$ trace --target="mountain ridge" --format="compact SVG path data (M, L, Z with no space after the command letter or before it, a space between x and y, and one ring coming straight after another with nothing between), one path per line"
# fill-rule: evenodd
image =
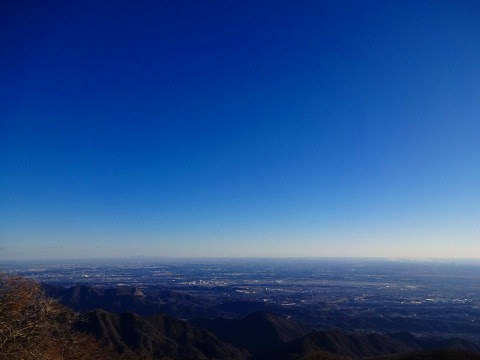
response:
M84 312L85 321L78 324L78 329L95 336L102 342L120 353L138 355L146 359L158 359L167 357L173 359L201 359L268 360L273 359L288 360L313 358L350 359L359 359L444 349L455 349L469 353L480 353L480 346L468 340L458 338L438 339L417 337L408 332L384 333L347 332L343 330L316 330L296 322L286 314L275 314L264 310L276 308L257 302L239 301L220 304L188 294L167 289L158 290L155 295L147 295L139 287L104 288L80 285L67 288L45 285L45 291L73 310ZM249 313L241 318L236 318L239 314L256 309L262 310ZM188 322L178 319L182 317L191 319ZM234 317L226 318L219 315L225 315Z

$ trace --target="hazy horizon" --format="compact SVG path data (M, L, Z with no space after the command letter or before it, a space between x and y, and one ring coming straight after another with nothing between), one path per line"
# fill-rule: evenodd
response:
M114 263L118 265L123 264L127 266L135 264L160 264L183 263L200 263L251 262L266 262L285 263L295 262L346 263L362 264L375 263L410 263L440 265L480 265L480 258L420 258L422 257L412 258L362 257L291 257L287 256L283 257L259 256L243 257L175 257L176 256L164 257L134 256L126 256L124 257L107 257L71 258L24 258L5 260L0 260L0 265L6 266L10 265L19 266L48 265L54 266L72 264L93 265L110 264Z
M7 2L0 4L0 95L3 100L0 112L0 261L141 256L164 257L295 257L480 258L480 2L466 1L329 1L127 2L50 2Z

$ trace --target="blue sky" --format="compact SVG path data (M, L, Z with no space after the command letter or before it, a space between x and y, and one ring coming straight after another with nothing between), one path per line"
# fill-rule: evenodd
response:
M480 2L467 1L242 1L11 1L0 4L0 236L0 260L140 256L305 256L480 257Z

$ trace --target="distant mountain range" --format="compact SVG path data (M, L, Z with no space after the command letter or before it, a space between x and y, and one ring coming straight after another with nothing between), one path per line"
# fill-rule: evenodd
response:
M181 318L210 317L221 316L224 312L213 309L213 304L203 299L196 298L190 295L169 290L159 290L153 295L146 295L140 288L134 287L101 288L92 286L78 285L67 288L44 284L44 289L49 296L56 298L62 303L76 311L86 311L98 309L102 309L113 312L132 312L142 315L151 315L159 313L167 314L176 317Z
M95 336L104 344L113 348L121 354L137 355L142 359L209 359L242 360L248 357L247 352L232 345L221 341L211 333L206 330L194 327L185 322L167 315L158 314L146 318L133 313L126 313L114 314L100 309L84 314L83 320L77 323L77 329Z
M283 348L288 343L309 333L309 329L294 322L274 314L263 312L255 312L240 320L219 318L215 319L196 319L191 321L192 324L206 329L210 331L223 341L236 345L237 347L246 349L252 357L260 359L267 357L272 352L279 348Z
M195 298L186 294L166 290L152 296L144 294L140 289L131 287L104 289L87 286L77 286L70 288L46 286L46 292L74 310L84 312L83 320L77 323L77 329L95 336L102 342L122 354L141 359L183 359L270 360L325 359L329 360L378 358L383 360L390 359L471 359L480 360L480 346L472 341L461 339L446 339L420 338L406 332L388 334L376 333L368 334L335 330L319 331L297 323L287 316L261 311L253 312L240 319L238 313L265 308L261 303L246 303L240 302L213 306L207 300ZM234 314L233 318L217 317L225 314ZM189 318L189 323L176 317Z

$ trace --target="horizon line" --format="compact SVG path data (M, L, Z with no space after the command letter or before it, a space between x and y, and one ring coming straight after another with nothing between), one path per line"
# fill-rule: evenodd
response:
M339 260L352 261L356 260L361 261L384 261L427 262L453 262L457 261L466 262L480 262L480 257L458 257L454 258L442 257L400 257L378 256L367 257L363 256L272 256L181 256L147 256L142 255L138 256L97 257L84 257L74 258L70 257L62 258L35 258L13 259L0 259L0 264L31 262L78 262L85 261L89 262L100 261L133 261L137 260L158 261L191 261L206 260L210 261L217 260L259 260L263 259L274 260Z

